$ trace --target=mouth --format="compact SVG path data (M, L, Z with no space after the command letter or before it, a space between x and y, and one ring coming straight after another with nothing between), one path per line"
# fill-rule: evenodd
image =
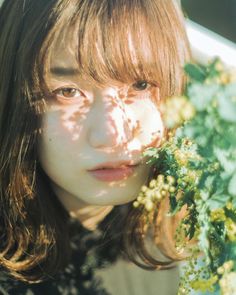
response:
M124 180L133 175L139 164L129 165L123 165L125 164L118 166L117 165L113 165L113 167L104 167L104 165L91 170L89 170L89 172L91 175L92 176L98 180L106 182L119 181Z

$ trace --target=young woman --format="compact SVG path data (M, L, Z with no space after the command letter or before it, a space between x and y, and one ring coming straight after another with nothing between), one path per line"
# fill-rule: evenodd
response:
M1 242L0 247L0 291L5 294L143 294L142 288L145 277L146 294L176 294L177 270L149 272L134 267L130 260L144 269L169 269L179 257L174 248L174 229L175 220L165 217L168 205L164 201L155 224L155 234L151 235L146 229L144 216L131 204L153 172L142 156L143 151L148 147L160 145L165 132L159 107L160 101L169 96L181 93L185 80L182 66L189 58L189 49L181 12L175 0L5 0L0 11L0 180L1 184L0 221ZM156 249L146 249L146 240L150 237L169 260L155 256ZM172 287L167 281L159 281L165 279L175 282ZM121 279L123 274L128 280Z

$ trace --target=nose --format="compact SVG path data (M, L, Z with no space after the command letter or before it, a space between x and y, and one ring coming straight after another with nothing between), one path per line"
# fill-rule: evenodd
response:
M94 102L92 107L91 114L90 126L88 134L88 139L91 146L95 148L116 148L124 145L128 143L132 138L133 131L132 120L128 115L122 102L117 89L112 87L94 91Z

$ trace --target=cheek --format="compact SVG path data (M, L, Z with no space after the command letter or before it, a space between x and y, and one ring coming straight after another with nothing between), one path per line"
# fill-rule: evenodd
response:
M42 122L42 127L40 136L38 140L38 150L39 156L42 162L47 166L47 162L53 164L52 167L56 163L60 161L65 160L69 155L73 154L76 150L77 143L81 133L81 125L71 126L70 124L71 120L65 120L62 118L62 114L58 112L59 113L50 113L44 116Z
M56 115L54 114L49 114L45 115L44 116L42 122L42 127L40 136L38 140L38 150L41 161L47 162L48 161L52 162L51 161L55 158L60 156L65 148L64 142L66 134L65 129L66 131L66 129L58 119Z
M160 112L155 104L149 100L145 102L139 103L136 104L134 112L135 112L137 125L136 135L140 142L143 147L153 146L157 146L159 145L164 133L164 127L162 118Z
M53 113L44 116L42 123L42 128L41 133L38 139L38 145L37 143L39 161L42 167L50 179L56 180L61 178L63 175L63 171L70 171L73 167L71 160L72 156L75 162L79 157L79 149L78 142L73 137L76 133L72 131L66 127L63 120L61 120L61 116L57 116L57 114Z
M154 112L156 113L149 114L144 118L142 118L140 124L141 126L140 131L140 135L139 137L140 141L144 147L153 146L159 146L161 140L163 136L164 130L162 119L159 112Z
M88 112L88 107L70 106L72 107L57 108L53 108L44 116L42 124L42 134L46 140L54 141L54 143L59 143L63 142L72 143L76 141L80 138L82 132L83 122L85 119Z

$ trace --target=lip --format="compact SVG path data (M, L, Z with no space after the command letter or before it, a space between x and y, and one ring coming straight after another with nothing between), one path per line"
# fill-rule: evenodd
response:
M92 176L101 181L109 182L114 181L120 181L126 179L132 175L135 171L138 165L140 164L127 165L121 164L123 165L118 166L118 163L111 163L103 164L98 166L93 169L88 171Z

